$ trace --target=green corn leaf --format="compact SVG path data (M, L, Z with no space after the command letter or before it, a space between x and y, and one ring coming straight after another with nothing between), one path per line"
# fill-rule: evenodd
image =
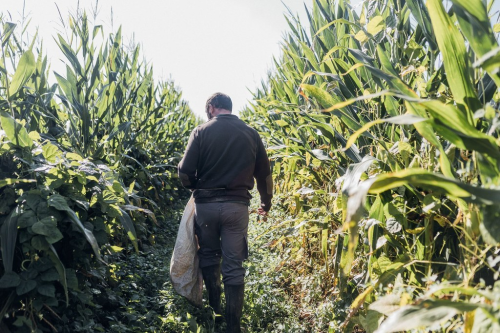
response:
M421 27L426 38L432 50L436 50L438 46L437 45L434 34L432 29L430 17L428 12L424 4L424 0L409 0L406 2L419 26Z
M49 251L47 252L51 260L54 264L57 271L59 275L60 280L59 280L63 287L64 288L67 307L69 305L68 284L67 279L66 270L55 249L52 244L49 247Z
M366 33L364 30L360 30L356 35L355 38L362 43L366 43L370 38L370 37L374 36L380 32L385 28L385 24L384 19L382 16L375 16L370 19L370 20L366 27Z
M434 146L438 148L440 152L439 160L441 171L444 175L451 178L455 177L452 170L450 162L442 145L438 139L435 132L431 125L427 122L420 122L414 124L417 131ZM405 100L405 103L408 113L416 115L425 118L427 117L425 110L423 107L415 103L411 103Z
M126 231L129 238L132 242L137 253L138 249L137 236L134 224L128 213L124 210L122 208L118 207L119 213L119 218L122 223L123 226Z
M302 84L300 87L307 93L315 98L322 107L326 109L341 102L337 97L335 97L321 88L311 85L306 84ZM361 126L354 118L350 112L343 107L339 107L341 114L340 118L347 126L353 130L358 130Z
M20 214L21 207L17 206L16 208L12 210L3 223L0 229L1 243L2 260L5 272L9 273L13 271L14 254L17 240L17 221Z
M343 176L343 180L342 192L347 193L358 186L361 176L364 173L368 170L372 163L376 161L376 159L370 155L366 155L360 163L350 164L345 175Z
M388 318L384 321L377 331L381 333L386 333L411 330L421 327L426 327L441 323L453 317L458 313L466 311L472 311L480 307L480 304L461 302L454 302L443 300L427 300L417 305L410 305L403 307L396 311L390 314Z
M75 72L83 76L82 67L80 64L78 59L75 53L71 48L71 47L64 39L60 34L57 34L58 38L59 39L55 41L63 53L72 65Z
M499 47L492 29L490 21L484 1L480 0L452 0L453 4L453 9L458 19L462 33L464 34L478 58L482 58L488 55L493 50ZM497 86L500 86L500 77L498 73L500 58L500 54L496 53L493 57L489 57L486 61L476 63L487 71L495 82Z
M35 58L32 52L29 50L23 53L20 59L13 77L9 87L9 99L12 100L26 83L30 79L36 68Z
M412 114L405 114L399 116L383 119L378 119L368 123L352 134L347 141L346 148L350 147L354 143L358 137L370 128L378 124L387 122L388 123L403 125L412 125L421 122L430 120L429 118L425 118Z
M158 225L158 223L156 219L155 214L151 211L150 210L135 206L131 205L124 205L119 207L125 211L139 211L144 213L151 217L151 218L154 222L154 223ZM129 193L131 193L130 191Z
M500 158L500 151L494 138L479 131L469 123L461 111L451 105L447 105L438 101L423 102L422 104L434 119L436 130L447 139L458 147L487 154L492 157Z
M453 23L453 22L446 12L444 8L441 0L428 0L427 4L437 42L441 51L449 85L455 100L464 113L469 124L474 125L473 113L481 107L476 95L472 80L470 76L470 67L465 42L457 27Z
M3 30L1 34L2 38L1 40L2 46L3 48L7 44L15 29L16 25L16 24L9 22L5 22L3 26Z
M461 198L468 202L475 203L479 203L491 205L500 203L500 190L488 189L474 186L421 169L405 169L398 172L383 174L373 179L368 193L378 194L390 189L411 184L438 193L445 194L453 198Z
M344 24L349 26L353 26L358 28L361 29L361 27L357 24L355 22L351 22L345 19L341 18L342 19L337 19L330 22L319 29L318 30L315 35L316 36L320 35L319 34L333 25Z
M37 181L33 179L15 179L7 178L5 179L1 179L0 182L0 188L4 187L4 186L16 184L21 183L34 183Z

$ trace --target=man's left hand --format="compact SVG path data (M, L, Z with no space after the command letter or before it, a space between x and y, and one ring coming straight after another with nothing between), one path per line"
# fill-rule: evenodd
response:
M257 212L259 215L266 216L268 215L268 212L266 211L261 207L260 206L257 210Z

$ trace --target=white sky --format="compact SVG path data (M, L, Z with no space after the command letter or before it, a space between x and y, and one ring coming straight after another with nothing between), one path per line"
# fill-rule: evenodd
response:
M284 32L290 30L283 14L287 11L281 0L101 0L98 2L99 14L97 23L105 25L105 34L113 32L121 25L126 43L134 35L136 43L142 44L142 51L148 61L153 64L155 77L165 79L172 78L176 85L182 89L184 99L188 102L195 114L205 117L204 109L206 99L213 93L219 91L230 95L233 101L233 110L236 114L252 98L248 88L253 92L272 66L272 56L280 54L280 44ZM51 37L62 30L55 2L58 6L63 16L67 20L68 10L74 11L77 7L78 0L26 0L26 11L31 19L30 29L33 33L37 26L44 41L44 49L51 60L52 70L64 73L61 60L62 54ZM9 10L14 22L20 21L24 0L0 0L0 11L5 14ZM307 22L303 2L310 8L313 0L282 0L292 11L299 14L303 23ZM80 7L90 12L90 8L95 5L95 0L80 0ZM111 29L111 7L113 11L113 29Z

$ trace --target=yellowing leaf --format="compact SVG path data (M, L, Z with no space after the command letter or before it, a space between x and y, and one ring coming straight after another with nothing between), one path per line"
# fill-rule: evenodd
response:
M66 154L66 158L71 159L76 161L80 161L84 159L80 156L80 155L76 153L69 152Z
M58 149L58 147L50 143L48 143L42 147L43 155L47 161L51 163L55 163L59 157L60 158L62 156L62 152Z
M285 127L289 125L287 122L281 119L279 119L275 121L277 125L282 126L280 127Z
M381 31L385 26L383 17L381 16L376 16L372 18L368 24L366 29L368 33L374 36L375 35Z
M363 30L360 30L360 32L359 30L357 34L356 32L355 38L362 43L363 43L367 42L369 38L368 37Z
M33 141L37 141L41 139L41 137L39 133L35 131L32 131L28 133L28 135Z
M116 253L119 252L121 252L124 248L117 246L110 246L111 250Z
M373 286L370 286L360 294L358 296L353 302L351 305L351 309L356 309L360 307L364 302L366 298L373 290L374 289Z
M407 229L405 230L407 233L414 234L414 235L419 234L425 230L425 227L418 227L420 228L411 229Z

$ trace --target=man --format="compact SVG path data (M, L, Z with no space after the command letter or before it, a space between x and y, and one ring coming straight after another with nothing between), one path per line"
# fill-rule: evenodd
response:
M262 142L257 132L232 113L232 103L230 97L221 93L215 93L206 102L207 123L199 126L192 132L183 158L178 167L179 177L186 188L192 189L196 207L195 218L195 230L200 247L198 252L204 281L209 294L209 303L217 315L221 313L220 303L221 287L220 277L222 257L222 274L226 299L226 308L225 315L228 333L240 332L240 322L242 314L245 270L241 265L248 256L247 233L249 217L248 208L251 197L249 192L253 187L255 178L261 199L261 205L258 209L258 213L265 216L271 207L272 190L273 186L269 162Z

